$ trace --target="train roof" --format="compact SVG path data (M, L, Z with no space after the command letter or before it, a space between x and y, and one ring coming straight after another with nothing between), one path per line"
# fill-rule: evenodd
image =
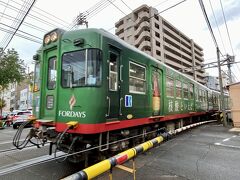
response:
M103 29L95 29L97 32L104 36L112 39L116 41L125 47L144 56L153 61L166 67L179 74L180 74L189 80L193 81L197 84L202 87L210 90L210 89L198 82L190 78L184 74L178 71L162 62L157 60L151 56L138 49L132 45L128 44L128 43L121 39L117 36L113 34L112 34L107 31Z
M135 52L140 54L145 57L152 60L154 62L166 67L170 69L176 73L180 74L186 78L187 79L194 82L196 84L207 90L212 92L216 92L220 93L220 92L212 90L198 82L190 78L184 74L167 65L162 62L157 60L151 56L147 54L133 46L129 44L123 40L121 39L117 36L101 28L100 29L94 28L87 28L89 29L74 30L77 31L85 31L97 33L101 35L110 39L112 39L120 44L125 47ZM64 32L67 33L67 31ZM73 30L72 32L74 32Z

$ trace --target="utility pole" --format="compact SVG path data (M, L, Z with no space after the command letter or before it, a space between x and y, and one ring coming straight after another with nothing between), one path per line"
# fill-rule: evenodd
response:
M231 64L234 63L234 56L231 56L227 54L227 62L228 72L229 82L230 84L233 83L232 75L231 70Z
M222 76L221 72L220 57L220 51L218 47L218 46L216 47L217 53L217 60L218 64L219 78L219 82L221 95L220 96L220 110L223 114L223 124L226 128L227 124L226 119L226 114L224 104L224 96L223 87Z

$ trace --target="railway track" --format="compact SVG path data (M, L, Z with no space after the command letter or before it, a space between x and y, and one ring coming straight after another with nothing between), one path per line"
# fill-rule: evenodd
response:
M50 163L54 162L57 160L61 160L74 155L79 154L99 148L101 146L90 147L87 149L80 151L72 153L67 154L62 152L56 152L56 154L48 155L46 155L46 151L47 152L45 148L48 148L49 144L48 144L42 148L36 148L36 146L32 145L30 145L25 148L21 150L19 150L16 148L12 148L8 149L0 150L0 158L4 156L10 157L10 159L15 159L15 161L11 163L4 164L0 163L0 176L15 172L20 170L27 169L31 168L32 167ZM111 142L108 144L113 144L130 139L137 138L141 137L147 134L154 133L156 133L156 131L153 131L145 133L134 136ZM38 154L34 153L32 157L29 157L21 160L20 161L18 157L15 156L21 156L21 154L28 154L28 152L36 152L38 151L43 151ZM106 144L101 145L105 147ZM185 130L188 128L182 128Z

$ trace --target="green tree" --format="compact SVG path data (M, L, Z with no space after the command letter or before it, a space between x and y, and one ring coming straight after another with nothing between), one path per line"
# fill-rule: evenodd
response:
M6 104L5 100L1 98L0 101L0 113L2 116L2 110L6 105Z
M6 88L7 88L10 83L19 82L20 82L24 79L25 75L25 68L24 61L19 58L19 55L16 50L12 49L8 49L7 52L4 52L2 48L0 48L0 94L2 94ZM2 108L0 106L0 113L2 112ZM1 100L3 103L3 97L2 95Z

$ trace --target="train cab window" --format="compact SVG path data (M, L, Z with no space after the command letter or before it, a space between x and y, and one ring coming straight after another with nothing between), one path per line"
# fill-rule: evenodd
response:
M176 80L176 97L181 98L182 96L182 84L180 80Z
M73 52L68 52L62 55L62 86L65 87L72 87L93 86L97 86L101 84L101 73L102 65L101 51L98 49L84 49L86 50L82 50Z
M184 83L183 84L183 97L186 99L188 99L188 84Z
M166 77L166 92L167 96L172 97L174 97L174 82L173 78L169 77Z
M118 68L117 59L117 55L110 52L109 68L109 90L113 91L117 91L118 87Z
M49 59L48 64L48 79L47 86L49 90L51 90L55 89L56 85L56 78L57 74L56 67L56 57L53 57Z
M194 86L191 82L189 85L189 99L193 99L194 98L193 93Z
M40 90L40 62L37 62L35 65L34 78L34 82L33 91L36 92Z
M87 52L87 73L86 85L97 85L97 86L101 84L101 51L98 49L88 49Z
M145 67L135 63L131 62L129 64L129 91L130 93L145 94L146 92L146 69Z

